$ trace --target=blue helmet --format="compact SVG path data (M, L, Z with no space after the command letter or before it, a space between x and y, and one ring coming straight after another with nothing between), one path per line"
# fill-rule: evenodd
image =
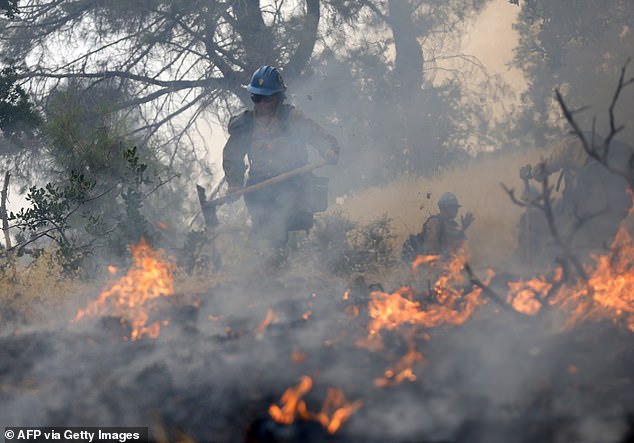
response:
M286 91L286 86L282 77L278 70L276 68L269 66L261 66L256 70L252 76L248 86L247 87L247 91L253 94L269 96L278 93Z
M446 192L441 195L441 196L438 202L438 207L441 209L445 208L454 207L458 208L462 206L458 203L457 197L452 193L450 192Z

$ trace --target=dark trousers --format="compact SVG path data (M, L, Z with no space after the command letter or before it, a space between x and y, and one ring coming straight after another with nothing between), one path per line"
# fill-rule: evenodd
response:
M253 240L257 247L277 251L285 251L288 237L288 232L293 230L308 229L312 226L312 214L306 210L307 180L302 176L291 178L285 181L245 195L245 202L253 223L251 234Z

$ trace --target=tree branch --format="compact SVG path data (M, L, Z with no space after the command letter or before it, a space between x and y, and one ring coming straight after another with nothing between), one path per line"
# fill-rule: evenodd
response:
M634 83L634 77L625 80L625 73L631 59L628 59L621 70L619 78L609 109L610 132L604 140L601 146L595 146L594 141L594 124L593 122L592 140L588 141L574 117L575 111L570 110L565 102L559 89L555 89L555 93L556 99L567 121L572 128L572 132L580 141L584 149L589 156L597 161L611 172L625 178L630 188L634 191L634 152L631 158L628 166L629 170L621 170L611 165L608 160L608 156L611 143L616 134L622 130L624 126L616 126L614 109L623 90L628 86Z

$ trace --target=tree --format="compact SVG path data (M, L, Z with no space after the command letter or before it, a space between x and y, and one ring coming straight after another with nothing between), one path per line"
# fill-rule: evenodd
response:
M520 35L520 43L516 53L515 64L523 70L529 82L529 88L523 100L529 104L524 120L525 130L533 132L540 144L545 144L548 136L554 133L558 135L567 126L553 95L553 89L558 87L562 93L575 98L575 102L569 104L574 107L591 106L595 111L579 117L579 124L588 131L592 127L592 115L605 114L610 104L613 86L619 77L621 68L632 54L631 49L634 45L634 36L631 25L634 20L634 3L627 0L611 0L604 2L595 2L591 0L575 0L571 2L555 2L543 0L525 0L520 3L521 10L516 28ZM634 134L634 116L630 111L634 102L634 96L624 94L619 103L619 114L623 117L626 128L622 136L631 139ZM597 122L597 131L607 135L610 123L604 119Z
M5 14L7 18L11 19L15 17L15 16L18 12L18 0L0 0L0 10Z
M33 92L44 94L60 80L86 79L88 89L105 81L115 81L120 89L127 92L131 99L117 104L120 110L143 109L145 118L144 125L134 129L151 135L165 125L171 126L172 141L176 147L203 111L210 110L224 114L249 98L241 86L247 82L250 75L261 63L281 65L290 81L301 73L313 52L320 16L320 0L310 0L292 5L288 2L261 5L259 1L170 1L148 0L134 3L118 1L96 3L88 0L30 1L22 7L20 20L2 23L4 57L17 62L29 55L39 57L36 65L27 67L23 76L40 81ZM82 41L81 47L69 57L63 57L58 45L72 45ZM180 124L174 123L177 117L184 119Z
M103 189L106 182L93 180L74 169L55 182L49 182L43 187L32 186L25 197L31 206L9 214L8 221L12 223L11 227L18 230L16 245L11 248L19 253L26 251L34 255L38 254L42 239L47 239L56 244L60 262L66 270L75 271L85 264L85 259L93 255L113 257L121 257L126 253L128 244L136 243L142 238L154 243L160 237L160 233L148 220L143 211L144 202L150 194L165 183L157 183L148 172L148 165L140 160L136 147L125 149L122 158L124 166L108 189Z
M27 93L18 82L18 77L14 68L8 68L0 69L0 158L5 164L6 169L13 169L19 177L27 174L22 165L27 155L40 146L36 139L43 122L41 115L30 99Z
M348 168L343 175L354 179L353 187L384 182L406 173L422 173L431 171L462 155L469 138L484 133L471 119L472 114L483 111L466 103L473 98L465 87L475 69L482 69L476 60L460 52L456 37L464 30L468 19L478 13L487 2L440 1L366 1L358 19L351 23L341 23L332 29L324 39L327 50L315 55L301 94L294 99L307 109L322 110L343 141L342 167ZM462 62L450 73L444 65L449 58ZM445 80L438 79L442 71ZM352 35L356 44L351 45Z
M462 97L458 80L440 87L433 78L440 60L440 45L456 35L468 17L478 12L488 0L414 0L404 1L366 0L351 2L346 0L262 1L186 1L94 2L87 0L31 0L20 9L20 20L1 23L3 53L8 60L37 59L36 65L24 66L23 78L31 80L31 91L42 98L59 82L82 78L87 90L107 81L130 97L116 105L117 109L141 114L141 124L129 129L148 138L163 130L163 141L172 163L178 159L190 161L194 155L182 147L196 144L192 137L208 111L223 121L249 98L242 87L256 67L263 63L280 65L289 85L305 84L317 71L328 72L314 63L353 64L357 73L368 74L366 80L352 77L351 82L338 85L338 91L355 88L376 97L369 105L374 114L356 108L369 119L368 127L383 127L388 123L399 124L389 134L399 133L400 141L386 140L382 148L394 171L406 160L409 172L441 163L453 129L463 118L452 118L461 108L454 102ZM71 56L64 57L55 45L83 42ZM335 112L326 111L322 120L348 125ZM434 112L419 116L421 99ZM424 150L416 145L422 136L425 140ZM358 105L367 106L369 101L360 100ZM379 120L386 116L393 116L384 123Z

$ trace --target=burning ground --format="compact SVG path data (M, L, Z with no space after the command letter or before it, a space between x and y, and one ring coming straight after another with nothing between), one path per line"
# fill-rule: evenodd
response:
M128 269L110 269L110 279L103 288L82 288L74 306L44 315L45 322L10 322L3 327L1 354L0 415L5 426L149 426L155 441L264 442L312 441L317 442L463 442L534 441L631 442L634 410L632 324L634 309L631 268L634 258L631 239L623 232L610 255L595 258L587 286L564 285L558 272L519 282L509 275L483 270L469 277L462 254L449 261L420 256L403 274L403 285L387 288L363 278L336 277L309 266L273 275L254 270L238 278L196 283L178 276L169 256L143 243L132 246L134 262Z

